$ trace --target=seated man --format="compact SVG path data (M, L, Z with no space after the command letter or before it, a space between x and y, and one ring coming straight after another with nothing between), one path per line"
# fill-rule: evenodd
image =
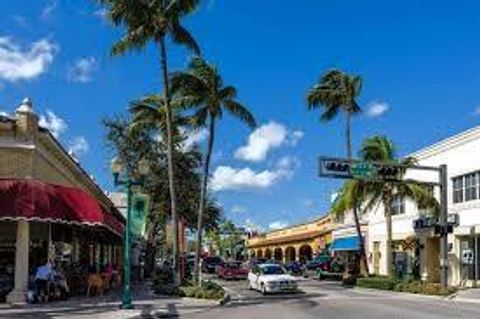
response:
M49 283L52 278L52 273L53 275L51 263L48 261L43 265L39 266L36 271L35 277L36 293L40 302L48 301L49 293Z

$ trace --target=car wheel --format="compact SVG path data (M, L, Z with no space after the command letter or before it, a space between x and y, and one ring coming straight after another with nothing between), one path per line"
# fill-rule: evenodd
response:
M262 282L261 287L261 291L262 295L267 295L267 292L266 287Z

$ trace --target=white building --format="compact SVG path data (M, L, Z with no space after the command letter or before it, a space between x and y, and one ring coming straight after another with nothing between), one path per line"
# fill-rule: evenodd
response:
M468 130L418 151L410 155L418 160L419 165L436 166L446 163L448 171L448 210L450 214L455 213L459 214L459 226L454 228L453 233L448 235L448 250L449 284L454 285L472 285L479 276L479 255L480 210L480 126ZM410 273L417 271L417 275L427 281L438 282L440 278L440 239L431 228L424 231L414 231L412 222L423 215L413 203L397 198L394 202L395 214L392 219L394 262L398 265L399 270L408 268ZM373 273L386 274L387 267L385 255L386 247L386 227L383 208L381 206L368 213L368 247L370 267ZM437 174L430 172L412 171L407 173L406 178L427 181L438 181ZM461 259L465 254L472 256L471 260ZM439 193L437 189L435 193L438 199Z

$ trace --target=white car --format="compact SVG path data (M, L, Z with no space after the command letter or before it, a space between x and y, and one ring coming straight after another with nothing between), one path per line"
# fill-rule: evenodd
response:
M263 294L286 292L296 292L298 288L296 278L288 274L282 266L275 264L261 264L253 267L250 271L248 277L249 289L259 291Z

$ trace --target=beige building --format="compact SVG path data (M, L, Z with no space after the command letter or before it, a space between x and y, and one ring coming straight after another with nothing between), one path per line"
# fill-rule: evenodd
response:
M6 296L8 302L20 302L25 300L29 276L33 274L36 267L50 259L63 264L72 263L104 264L108 262L119 264L121 260L121 248L124 219L104 192L86 172L75 158L65 150L47 129L41 127L30 100L25 99L12 116L0 116L0 243L0 272L12 278L14 289Z

